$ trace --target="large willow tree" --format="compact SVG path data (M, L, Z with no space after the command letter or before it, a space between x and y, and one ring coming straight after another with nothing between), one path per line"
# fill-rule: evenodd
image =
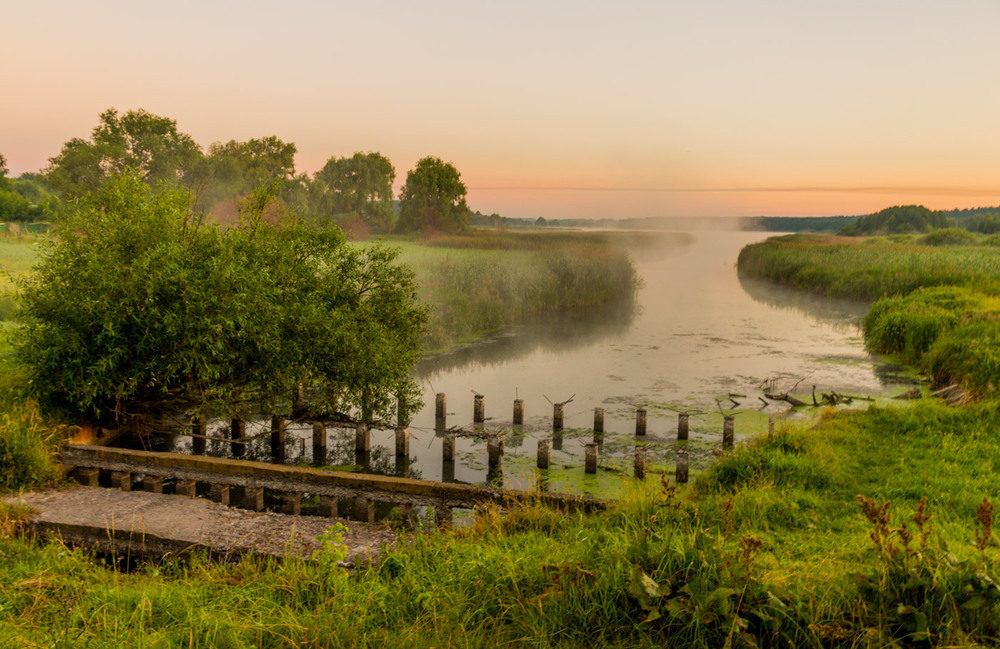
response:
M302 382L316 410L365 412L374 417L394 417L398 395L414 407L417 391L409 369L417 357L425 313L417 303L412 272L397 263L391 249L350 247L339 230L313 231L289 217L274 225L260 217L268 203L267 191L257 191L245 204L240 225L228 229L196 224L190 213L191 197L184 189L151 188L133 171L116 178L83 199L77 214L60 228L35 271L21 286L22 321L16 352L30 376L31 388L43 404L98 421L136 424L156 420L166 412L242 413L284 402Z

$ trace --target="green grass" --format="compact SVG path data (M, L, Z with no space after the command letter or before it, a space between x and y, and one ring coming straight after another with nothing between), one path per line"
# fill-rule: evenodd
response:
M1000 287L1000 253L995 246L986 245L987 236L978 239L983 245L938 246L921 245L911 236L886 237L865 239L818 235L788 235L748 246L741 251L738 263L740 273L816 292L827 296L872 301L884 296L904 295L917 289L938 286L966 286L994 292Z
M400 261L410 266L416 274L422 300L432 308L426 341L428 349L438 349L483 336L530 314L633 299L639 280L626 250L658 242L657 237L647 237L644 243L631 236L612 233L559 232L555 233L502 233L486 231L438 238L427 241L389 240L390 244L401 248Z

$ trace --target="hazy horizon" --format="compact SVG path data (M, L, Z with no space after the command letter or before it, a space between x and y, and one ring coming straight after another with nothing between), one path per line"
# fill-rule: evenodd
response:
M297 171L313 173L330 157L377 150L394 162L398 186L417 159L431 154L453 163L463 175L472 209L522 218L602 218L856 215L902 203L946 209L1000 205L1000 159L994 154L1000 131L991 109L1000 93L1000 64L993 44L1000 4L983 0L846 2L715 2L535 3L349 3L180 2L164 7L112 1L84 4L53 0L7 7L3 83L9 94L0 107L0 147L12 174L41 170L71 137L88 138L102 111L140 109L171 118L200 145L274 135L298 146Z

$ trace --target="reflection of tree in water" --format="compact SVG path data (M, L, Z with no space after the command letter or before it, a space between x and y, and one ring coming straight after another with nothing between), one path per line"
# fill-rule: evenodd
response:
M920 385L920 380L908 375L904 366L892 363L879 363L874 366L874 373L881 384L886 385Z
M823 297L803 289L796 289L776 284L772 282L749 277L739 274L739 281L742 288L753 300L781 310L798 311L824 324L828 324L838 331L852 331L860 325L862 319L869 309L869 305L863 302L838 298Z
M623 299L604 305L545 313L526 317L523 322L502 331L487 340L444 353L424 358L417 363L415 373L418 380L432 379L435 375L447 372L457 368L494 366L532 353L541 348L552 350L567 350L591 344L604 338L619 335L628 330L640 309L633 295Z
M312 447L311 436L307 439L297 430L288 430L280 459L274 457L267 429L259 422L252 422L254 427L248 426L248 438L243 455L234 455L228 425L212 422L206 430L210 438L206 446L205 455L210 457L239 459L250 461L291 465L335 466L340 467L355 466L365 473L413 478L422 479L422 471L414 467L417 457L403 458L398 466L394 451L381 447L375 447L367 454L356 454L354 429L343 429L329 436L325 456L320 456L322 449ZM125 447L162 452L192 454L192 438L183 434L123 438L120 444ZM179 426L178 431L184 431L186 427Z

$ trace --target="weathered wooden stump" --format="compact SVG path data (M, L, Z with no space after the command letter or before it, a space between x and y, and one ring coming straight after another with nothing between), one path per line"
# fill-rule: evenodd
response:
M356 440L355 449L356 453L362 453L366 454L370 452L371 439L369 426L365 422L361 422L356 425Z
M487 443L488 457L488 462L490 467L496 467L500 466L503 452L502 443L499 437L495 435L491 435L488 439Z
M410 429L407 427L399 427L395 429L395 453L396 457L409 457L410 447Z
M640 408L636 410L636 423L635 434L638 436L645 436L647 432L647 410Z
M689 458L688 450L678 450L676 458L676 466L675 479L677 483L688 483Z
M177 479L175 486L175 495L191 498L196 497L196 480Z
M230 428L231 446L231 452L234 457L241 457L245 454L246 448L246 422L238 418L231 420Z
M593 431L597 433L604 433L604 428L605 408L594 408L594 418Z
M163 477L146 475L143 479L143 490L150 493L161 494L163 493Z
M483 423L485 420L485 396L477 393L474 397L474 412L473 423Z
M634 477L637 479L645 479L647 466L645 449L637 448L634 454Z
M734 426L735 416L731 415L724 416L723 431L723 448L732 448L734 444Z
M192 439L192 454L198 455L202 455L206 452L207 432L207 427L204 415L200 414L193 418L191 427Z
M320 495L319 511L319 515L326 517L338 517L338 500L335 496L327 495Z
M524 417L524 401L521 399L515 399L513 409L513 426L519 426L523 425Z
M689 413L679 413L678 418L677 440L687 440L689 435Z
M556 404L553 404L553 430L562 430L564 427L564 404L560 403Z
M589 474L595 474L597 471L599 456L598 443L587 443L585 446L585 472Z
M552 441L548 439L542 439L538 441L537 452L537 467L540 469L548 469L550 465L551 457Z

